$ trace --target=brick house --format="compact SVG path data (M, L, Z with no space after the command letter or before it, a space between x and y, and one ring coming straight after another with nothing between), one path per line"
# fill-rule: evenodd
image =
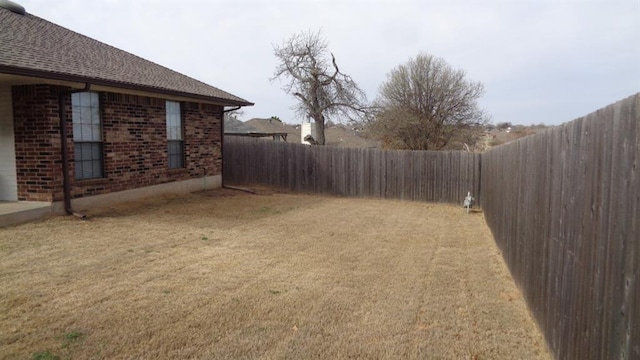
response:
M225 107L249 106L254 104L229 93L27 13L22 7L10 1L0 0L0 201L42 201L51 203L57 212L78 210L161 193L178 193L222 186L222 118Z

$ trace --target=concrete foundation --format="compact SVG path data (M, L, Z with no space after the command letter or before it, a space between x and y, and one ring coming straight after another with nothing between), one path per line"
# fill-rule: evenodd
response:
M82 198L73 199L71 203L75 212L80 212L93 208L110 206L160 195L173 194L184 194L199 191L220 188L222 185L222 179L221 175L215 175L194 179L179 181L140 188ZM0 202L0 227L23 223L45 218L54 215L64 215L64 202L56 202L52 203L44 202Z

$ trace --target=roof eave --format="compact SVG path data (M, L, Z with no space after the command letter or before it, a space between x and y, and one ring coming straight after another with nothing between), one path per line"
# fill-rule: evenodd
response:
M41 78L45 79L67 81L83 83L89 83L93 85L107 86L112 87L138 91L142 91L173 96L186 97L196 100L203 100L225 106L252 106L255 104L244 100L236 100L182 92L169 89L147 86L136 84L120 82L69 74L51 72L8 66L4 65L0 65L0 73Z

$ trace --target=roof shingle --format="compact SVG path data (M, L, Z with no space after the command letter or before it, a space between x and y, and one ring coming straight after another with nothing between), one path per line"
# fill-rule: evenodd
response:
M248 101L224 91L127 52L75 32L30 14L20 15L0 7L0 73L6 73L91 83L98 85L112 86L201 99L217 102L224 105L254 105Z

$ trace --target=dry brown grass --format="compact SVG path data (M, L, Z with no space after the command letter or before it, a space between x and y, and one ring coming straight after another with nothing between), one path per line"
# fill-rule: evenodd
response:
M411 202L348 199L276 193L257 195L219 190L176 198L164 198L94 212L88 221L65 217L0 230L0 351L3 358L28 358L44 350L63 359L201 359L262 358L266 359L353 358L549 359L543 341L507 271L480 213L468 215L459 207Z

